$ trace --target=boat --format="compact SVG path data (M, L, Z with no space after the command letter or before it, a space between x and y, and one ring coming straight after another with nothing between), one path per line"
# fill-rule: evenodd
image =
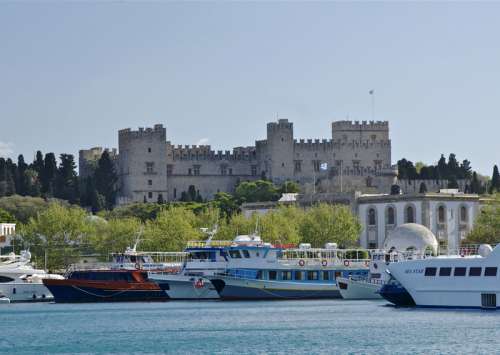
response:
M227 240L212 240L217 230L216 228L208 233L206 229L202 230L207 233L209 237L206 241L189 241L185 251L187 255L182 268L178 274L158 272L150 272L148 276L162 287L168 295L170 299L220 299L219 294L211 282L207 277L219 273L223 273L227 268L228 260L229 256L227 250L231 245L235 246L252 238L256 240L254 235L250 236L244 235L236 236L233 241ZM260 237L259 240L254 243L260 243Z
M405 295L409 295L417 307L471 308L496 309L500 307L497 299L500 294L500 286L498 269L500 265L500 244L493 249L488 245L480 245L477 255L468 255L463 250L457 255L441 256L437 257L406 261L389 265L388 271L394 284L392 292L385 292L391 290L381 290L381 295L396 306L407 305L407 299Z
M4 294L0 292L0 304L6 304L10 303L10 299L4 295Z
M12 302L53 301L53 296L43 283L43 279L63 279L61 275L47 273L45 270L34 268L31 263L31 252L24 250L18 255L11 253L4 255L0 255L0 292Z
M164 253L136 252L135 247L123 253L112 254L114 260L110 263L82 264L72 265L68 270L65 278L61 280L49 279L44 279L43 282L53 295L56 303L85 302L112 302L135 301L167 301L169 297L161 286L148 278L148 271L177 272L181 264L177 261L171 262L155 262L151 255L169 257L183 257L185 253Z
M391 263L420 258L432 255L426 251L422 254L412 250L403 252L399 252L394 250L387 251L381 250L370 251L370 257L369 272L366 277L352 276L346 278L342 277L337 278L340 293L343 299L363 300L372 299L382 299L380 292L381 288L389 281L391 275L386 272L387 268ZM390 285L394 286L396 284L392 281Z
M208 277L209 278L222 299L240 300L245 299L305 299L328 298L341 298L336 281L338 277L365 276L368 272L368 259L361 258L365 250L344 250L338 249L336 243L327 243L324 248L311 248L310 244L304 243L300 244L298 248L283 249L264 243L256 244L260 239L248 239L249 244L240 243L240 245L230 247L226 249L229 257L226 272Z

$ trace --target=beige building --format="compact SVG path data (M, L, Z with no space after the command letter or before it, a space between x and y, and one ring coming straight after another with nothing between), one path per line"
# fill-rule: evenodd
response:
M360 238L360 245L365 248L375 249L382 247L394 228L405 223L415 223L423 225L432 231L437 238L441 249L455 250L459 247L461 242L472 228L480 207L479 195L473 194L465 194L450 190L445 190L444 192L438 193L395 195L378 194L374 195L361 195L356 199L357 213L363 228Z
M14 235L15 235L16 228L16 224L14 223L0 223L0 248L6 247L11 245L11 240Z

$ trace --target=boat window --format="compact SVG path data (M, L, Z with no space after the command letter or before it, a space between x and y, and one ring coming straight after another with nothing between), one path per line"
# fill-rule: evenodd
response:
M454 272L454 276L465 276L466 274L466 268L464 267L455 267Z
M343 276L341 275L343 274L339 271L335 271L334 278L335 276L335 280L339 277Z
M486 267L485 270L484 276L497 276L497 267Z
M258 270L256 275L256 279L263 279L262 275L262 271L260 270Z
M425 270L425 276L435 276L436 274L436 272L437 268L433 267L427 267Z
M318 271L309 271L307 272L308 276L308 280L318 280L319 276L318 278Z
M249 254L248 250L242 250L242 252L245 258L250 258L250 254Z
M14 281L15 280L9 277L4 276L0 276L0 283L5 283Z
M302 271L295 271L295 280L304 280L304 272Z
M451 274L451 267L441 267L439 271L439 276L450 276Z
M282 280L291 280L292 276L292 275L291 271L282 271Z
M329 272L327 271L323 271L323 280L327 280L331 279L329 277Z
M237 250L230 250L229 253L232 259L233 258L241 258L241 255L239 251Z
M273 270L270 270L269 273L269 280L276 280L277 276L277 272Z
M481 276L482 270L482 268L480 267L471 267L469 270L469 276Z

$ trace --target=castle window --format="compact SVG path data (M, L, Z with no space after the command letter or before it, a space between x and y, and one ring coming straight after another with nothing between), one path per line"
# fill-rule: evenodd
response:
M358 160L353 160L353 171L355 175L359 175L360 173L360 161Z
M149 173L153 173L154 171L154 162L146 162L146 172Z
M152 153L150 152L152 151L150 147L148 149L148 153Z
M439 206L438 211L438 222L440 223L444 223L445 221L445 210L444 206Z
M188 170L188 175L192 175L192 170L190 167Z
M376 140L376 135L371 135L371 140L374 141Z
M220 166L221 175L227 175L227 165L224 165L224 164Z
M177 189L175 188L174 187L173 194L174 199L178 198L177 197Z
M382 169L382 161L380 160L374 160L374 169L377 171Z
M152 180L148 180L148 185L151 186L152 186Z
M460 211L460 221L463 223L467 223L467 208L465 206L461 206Z
M412 206L408 206L405 211L406 219L405 223L415 223L415 214L414 209Z
M251 168L251 174L252 176L256 176L257 174L257 167L256 165L252 165Z
M167 166L167 176L168 176L172 175L173 171L173 165L169 164Z
M149 199L153 198L153 193L152 192L148 192L148 197Z
M232 175L233 173L232 168L229 168L229 175Z
M297 173L301 172L301 160L295 160L294 163L294 172Z
M199 176L200 174L200 167L202 166L198 165L194 165L193 167L194 173L195 176Z
M320 170L320 161L318 160L314 160L312 161L313 167L314 172L319 172Z
M374 208L370 208L368 212L368 225L371 226L375 226L376 224L376 212Z
M390 225L394 225L395 223L395 211L393 207L388 207L387 210L387 224Z

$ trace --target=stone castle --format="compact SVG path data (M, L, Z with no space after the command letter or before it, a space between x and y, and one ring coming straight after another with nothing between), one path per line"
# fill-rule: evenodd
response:
M182 193L192 185L203 199L210 199L218 192L233 192L238 182L265 178L279 184L288 180L298 182L304 193L361 191L376 193L388 193L392 184L396 181L397 169L391 165L391 141L389 137L389 125L387 121L366 122L336 121L331 124L331 139L295 139L292 122L285 119L280 119L276 122L267 123L267 139L255 141L255 146L234 148L230 151L213 151L210 145L175 145L167 140L166 128L157 123L153 128L139 128L136 132L129 128L118 131L118 152L110 149L119 177L119 204L144 201L155 202L160 198L167 201L179 200ZM104 148L98 147L80 151L80 175L84 177L89 175Z

